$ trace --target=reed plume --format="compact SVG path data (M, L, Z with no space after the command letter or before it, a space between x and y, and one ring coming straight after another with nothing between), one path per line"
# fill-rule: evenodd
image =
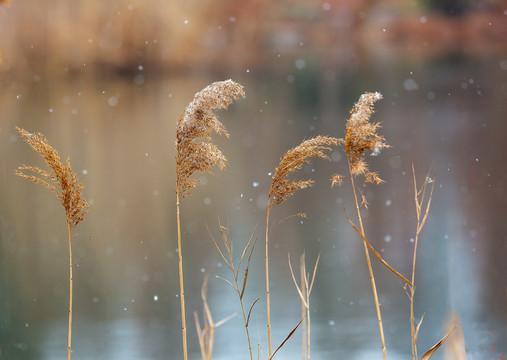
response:
M46 163L51 169L52 173L41 169L35 166L21 166L15 171L16 175L26 178L34 182L42 185L54 192L64 207L66 216L68 235L69 259L69 314L68 337L68 359L71 360L72 320L73 289L72 260L72 241L74 228L83 220L87 210L88 204L86 200L83 196L83 185L78 182L77 176L72 170L69 159L63 164L58 153L54 148L50 146L43 134L39 133L33 134L21 128L16 127L23 140L44 159ZM27 170L28 174L22 172Z
M267 322L268 334L269 356L273 355L272 349L271 332L270 303L269 270L269 226L270 212L272 208L286 200L298 190L312 186L314 182L312 179L292 181L287 179L290 174L302 168L304 164L309 163L311 158L315 157L319 158L330 159L326 153L331 150L333 146L337 146L344 142L333 137L318 136L304 141L300 144L285 153L274 173L269 194L266 218L265 257L266 281Z
M221 108L226 109L230 103L237 99L245 97L243 87L231 80L212 83L201 91L195 94L193 101L186 107L185 111L178 119L176 131L176 172L177 176L176 187L177 224L180 291L183 348L184 360L188 359L187 347L184 290L181 239L180 214L180 200L190 195L192 189L198 185L199 180L190 177L196 172L205 172L212 173L211 168L217 166L222 169L226 166L227 160L220 150L213 144L209 140L213 131L224 135L229 136L224 126L217 118L213 111Z
M230 137L223 125L212 111L222 108L227 109L229 104L235 100L246 97L242 86L230 80L213 83L195 95L194 99L188 106L178 120L176 134L176 143L177 153L176 157L177 175L177 187L176 191L182 199L191 194L190 190L198 186L199 180L190 178L194 172L206 172L211 173L211 166L217 166L222 169L227 165L227 160L220 150L209 141L212 131Z
M345 150L347 157L349 176L351 182L357 213L359 229L349 220L351 224L363 240L364 250L370 277L377 315L381 340L383 356L384 360L386 359L386 351L383 327L375 280L372 268L368 247L371 246L366 238L360 211L360 205L367 206L366 198L361 194L362 200L360 204L357 193L354 178L360 176L364 176L364 183L382 183L383 181L377 173L369 170L365 157L366 152L371 151L371 155L377 155L382 149L390 147L385 142L384 136L377 133L377 130L381 127L381 123L376 123L370 122L371 115L375 112L373 106L376 101L382 99L382 95L379 92L363 94L350 112L350 116L346 123L345 139L341 141L345 146ZM332 178L332 185L341 185L344 179L344 175L336 174ZM408 281L393 269L382 259L378 253L374 251L375 253L383 262L387 266L399 276Z

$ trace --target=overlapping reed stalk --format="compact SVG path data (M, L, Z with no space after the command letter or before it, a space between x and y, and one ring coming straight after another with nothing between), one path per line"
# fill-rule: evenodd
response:
M72 240L75 227L83 220L87 210L88 204L86 200L83 196L83 185L78 181L77 176L72 170L69 159L63 164L60 159L58 152L49 144L42 133L33 134L21 128L16 127L22 139L45 160L46 164L51 168L52 173L41 169L35 166L22 165L15 171L16 175L26 178L36 183L40 184L53 191L56 195L65 209L67 228L69 255L69 311L68 334L68 360L71 360L72 324L73 284Z
M304 164L309 163L311 158L315 157L319 158L330 159L326 153L331 150L333 146L337 146L342 142L334 137L318 136L304 141L300 144L285 153L276 169L272 178L266 215L265 254L266 295L269 356L270 358L275 354L272 350L271 327L270 304L269 267L269 227L270 213L273 208L286 200L298 190L312 186L314 182L312 179L292 181L287 179L290 174L302 168Z
M378 134L377 130L381 127L380 123L376 123L370 122L370 118L374 111L373 106L376 101L382 99L382 95L378 92L374 93L364 93L352 109L346 125L345 139L341 141L345 148L347 159L349 177L352 187L359 225L359 229L349 220L351 224L363 240L364 250L371 283L378 321L381 340L382 350L384 360L386 359L386 350L384 333L381 314L376 285L370 258L369 247L374 250L368 241L365 234L360 208L361 205L367 206L366 198L361 194L362 199L360 203L354 179L359 176L364 176L364 183L374 183L378 184L383 182L378 173L369 170L365 157L366 152L371 152L372 155L377 155L382 149L390 147L385 142L384 136ZM335 174L332 179L332 185L341 185L344 179L343 175ZM399 277L402 274L395 272ZM379 254L375 252L378 257L381 258ZM385 266L388 263L383 262ZM395 270L388 266L393 271Z
M422 186L418 189L414 166L412 166L414 189L414 201L416 209L416 228L414 240L414 245L412 269L411 282L406 284L405 290L410 302L410 319L412 360L418 360L417 344L417 340L419 332L424 317L423 315L416 326L415 324L414 305L415 289L416 291L415 280L415 276L417 252L420 234L426 222L429 212L432 200L434 185L434 181L430 176L430 172L426 177ZM421 356L420 360L426 360L430 358L442 344L446 341L456 328L460 328L459 323L451 325L446 335Z
M300 285L297 283L291 263L289 253L288 260L289 266L293 281L295 285L301 300L302 322L302 360L310 360L311 348L311 340L310 342L311 333L310 296L313 286L318 265L319 264L320 254L317 258L310 281L310 275L307 271L306 266L306 258L304 251L300 258Z
M201 296L203 303L203 324L201 325L197 311L194 311L194 319L200 347L202 360L211 360L212 358L214 343L215 329L222 325L237 315L233 314L215 323L207 300L208 281L208 277L206 277L201 288Z
M415 322L414 311L415 281L415 274L417 253L419 238L419 236L424 226L430 209L434 186L433 180L427 175L423 184L420 189L417 186L416 176L414 167L412 167L414 186L414 199L416 210L416 217L417 221L414 241L413 262L412 266L411 283L407 285L408 289L407 294L410 301L410 314L411 336L411 342L412 356L413 360L418 360L417 349L417 340L418 334L423 318L421 318L416 327ZM428 192L426 191L429 184L431 184Z
M191 177L195 172L206 172L211 173L212 166L217 166L222 169L226 166L227 160L220 150L209 141L213 131L224 135L229 136L223 125L217 118L213 111L220 109L227 109L230 103L245 96L242 86L231 80L214 82L196 94L192 102L186 107L185 111L178 119L176 131L176 176L176 196L177 218L179 272L182 327L182 336L184 360L188 360L187 345L186 324L184 290L180 216L180 200L190 195L192 189L198 185L199 180Z

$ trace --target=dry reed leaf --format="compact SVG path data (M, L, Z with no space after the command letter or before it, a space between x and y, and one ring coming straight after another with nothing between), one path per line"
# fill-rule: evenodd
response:
M248 277L249 270L251 258L253 253L254 247L255 249L256 240L255 240L250 250L250 252L247 260L247 264L245 268L245 271L243 279L242 288L240 294L240 300L242 300L245 290ZM238 272L246 252L246 251L250 245L251 242L253 237L253 232L252 235L248 243L245 248L240 260L238 264Z
M456 328L456 326L454 326L446 335L431 348L419 359L422 360L426 360L430 358L435 352L446 340L452 333Z
M15 127L24 141L44 159L46 163L51 169L53 173L50 173L37 167L24 165L19 167L15 172L16 175L26 178L36 183L43 185L55 193L65 209L67 223L71 229L84 219L84 217L87 212L88 203L83 196L83 185L78 182L77 176L72 170L69 159L63 164L58 153L54 148L50 146L43 134L39 133L33 134L21 128ZM34 174L26 174L22 171L27 171ZM59 189L51 183L58 185Z
M194 317L196 329L198 336L199 344L201 352L201 356L203 360L211 360L213 351L215 330L218 327L222 325L237 315L238 314L232 314L216 323L214 322L207 299L208 281L208 277L205 277L201 290L201 295L203 303L203 328L201 326L197 312L194 310Z
M348 216L346 213L345 215L350 224L357 233L358 233L374 254L381 262L386 267L397 276L407 283L407 284L412 285L412 282L410 281L400 273L390 266L374 248L363 234L352 221Z
M255 299L257 300L254 300L249 309L249 310L246 323L246 327L248 327L249 323L249 321L253 308L255 305L260 299L260 297L259 297L257 298Z
M297 329L300 325L302 323L303 319L301 319L297 325L294 328L281 343L276 349L273 353L268 359L269 360L271 360L275 355L279 349L283 347L283 345L287 342Z
M199 184L199 179L189 179L195 171L211 173L211 166L217 166L222 169L226 166L227 160L220 150L213 144L209 140L213 131L228 136L227 130L212 111L219 109L226 109L235 100L246 97L241 85L231 80L214 82L196 94L193 100L178 119L176 133L176 145L177 153L176 157L177 177L176 191L180 198L190 195L190 191Z
M289 174L302 168L305 163L309 163L310 158L315 157L329 159L325 152L332 150L331 146L337 146L341 144L342 140L332 137L318 136L304 141L300 144L285 153L274 173L270 190L268 207L272 207L281 203L294 194L296 191L313 185L313 180L306 180L292 181L286 180Z
M302 292L295 278L295 277L291 263L290 256L290 252L288 255L288 261L289 267L294 284L298 292L300 298L305 308L308 309L309 307L308 303L306 301L305 297ZM304 285L305 284L302 284L302 288Z
M449 329L456 328L453 334L448 341L444 349L444 359L449 360L467 360L466 350L465 343L464 335L460 319L456 312L452 311L447 323L446 327Z

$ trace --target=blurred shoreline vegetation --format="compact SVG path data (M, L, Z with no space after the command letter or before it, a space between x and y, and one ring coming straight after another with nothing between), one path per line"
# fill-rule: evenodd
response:
M481 57L501 53L507 33L506 9L501 0L472 1L468 0L424 1L405 2L398 0L388 0L372 3L366 1L338 0L317 1L311 4L302 0L271 2L266 0L224 1L195 0L185 1L158 1L125 0L106 2L47 0L32 1L22 0L9 1L3 0L0 9L0 78L3 83L12 79L32 79L43 74L60 77L79 75L83 73L122 77L135 73L141 65L150 71L167 74L205 70L217 71L248 68L269 69L275 62L292 61L294 55L309 54L322 66L338 66L358 63L364 58L380 58L388 61L399 57L413 59L420 57L466 51L469 55Z

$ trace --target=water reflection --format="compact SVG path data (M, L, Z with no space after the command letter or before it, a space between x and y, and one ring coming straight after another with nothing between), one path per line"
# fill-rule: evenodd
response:
M216 232L217 216L229 220L238 253L258 223L256 235L261 243L269 178L283 152L314 134L342 134L347 111L364 90L381 90L386 98L377 107L376 119L384 123L383 131L393 148L371 161L387 183L364 190L371 204L365 212L367 231L378 249L405 275L410 271L415 221L411 179L412 162L421 178L432 163L437 183L432 211L423 234L418 261L416 314L426 314L420 337L420 350L429 348L440 338L449 308L454 308L462 318L469 353L475 358L487 358L490 353L505 353L505 241L505 164L498 155L507 153L501 137L505 130L505 71L499 68L497 59L478 64L470 60L445 59L421 64L402 64L396 67L369 65L359 75L351 70L336 70L341 76L333 76L307 62L305 69L288 69L252 76L244 73L229 75L246 86L247 98L220 115L232 136L215 140L231 162L226 172L202 177L202 184L182 205L187 306L190 312L201 309L199 290L205 274L229 276L210 242L205 223ZM68 155L86 188L86 194L92 205L86 221L80 224L74 249L80 258L75 275L75 327L74 354L81 359L180 358L180 337L174 197L174 129L176 120L194 93L217 77L156 79L147 75L143 84L127 81L88 81L20 83L1 92L0 172L1 306L1 354L10 359L54 359L65 353L67 302L66 244L64 214L53 194L11 175L18 164L41 164L36 155L16 138L14 125L44 133L65 159ZM342 206L352 213L352 200L347 187L330 190L328 180L332 173L344 169L345 159L336 152L331 162L318 161L302 170L317 180L318 185L295 196L272 213L278 220L304 209L309 219L288 221L277 226L272 235L273 340L279 343L299 320L300 305L286 262L288 251L295 257L306 248L309 264L322 254L312 301L312 352L316 358L372 359L381 355L368 277L359 241L343 216ZM390 359L410 357L408 301L398 281L375 263ZM248 349L239 316L217 330L214 359L236 359ZM216 320L241 310L233 290L219 279L210 279L209 301ZM257 245L246 295L247 303L264 294L262 246ZM265 344L264 302L254 308L251 326L255 341ZM300 357L299 332L280 353L280 358ZM193 327L188 331L192 359L200 356Z

